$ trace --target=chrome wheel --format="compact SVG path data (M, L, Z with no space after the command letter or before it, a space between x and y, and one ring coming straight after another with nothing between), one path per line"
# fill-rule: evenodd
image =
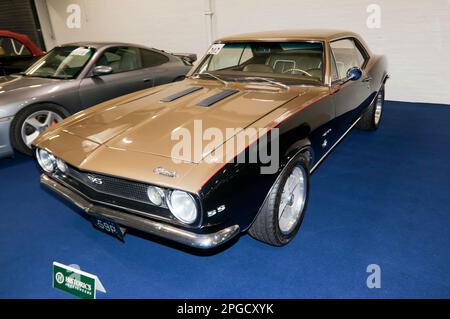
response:
M287 179L283 189L279 206L278 217L279 228L283 234L289 234L296 226L301 216L306 201L307 189L307 175L303 166L295 166L290 175Z
M378 94L376 101L374 115L374 122L377 127L380 121L383 109L383 102L384 98L383 93L381 90Z
M26 118L22 125L21 129L21 133L22 139L25 145L29 148L31 148L31 143L44 131L53 125L59 122L63 119L60 115L55 112L46 110L42 110L33 113Z

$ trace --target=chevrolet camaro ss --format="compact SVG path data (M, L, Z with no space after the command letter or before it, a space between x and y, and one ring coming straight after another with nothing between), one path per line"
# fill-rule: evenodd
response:
M253 33L227 37L216 41L183 81L133 93L100 104L69 117L38 137L34 143L37 159L43 171L41 183L84 210L98 228L122 238L127 228L136 229L197 248L213 248L244 232L259 240L275 246L282 246L291 241L298 231L306 211L310 186L310 176L326 156L354 126L364 130L375 130L379 127L384 103L384 89L387 78L387 62L384 56L373 54L360 36L351 32L326 30Z

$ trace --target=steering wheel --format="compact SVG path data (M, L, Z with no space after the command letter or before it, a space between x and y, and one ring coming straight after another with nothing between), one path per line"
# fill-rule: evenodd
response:
M310 77L313 77L313 75L312 75L306 71L298 68L293 68L286 70L281 73L284 74L291 72L297 72L297 71L301 72L306 75Z

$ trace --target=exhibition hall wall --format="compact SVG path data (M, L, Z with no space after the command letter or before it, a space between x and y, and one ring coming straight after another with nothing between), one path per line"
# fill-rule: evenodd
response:
M226 35L247 32L280 29L327 28L351 30L361 34L368 43L373 52L386 54L389 60L390 79L387 91L387 99L393 100L450 104L450 78L447 73L450 68L450 0L423 1L419 0L343 0L339 1L329 0L169 0L162 1L152 0L99 0L95 1L79 0L36 0L37 7L47 48L64 43L83 40L120 41L142 44L175 52L192 52L202 55L212 39Z

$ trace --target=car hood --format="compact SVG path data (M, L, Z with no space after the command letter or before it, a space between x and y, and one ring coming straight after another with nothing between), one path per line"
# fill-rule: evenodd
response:
M78 118L62 125L61 129L65 132L113 149L151 154L193 163L197 163L210 152L204 153L199 157L194 157L194 143L201 143L202 135L209 129L214 130L214 134L221 133L224 139L204 142L209 145L208 149L212 151L230 138L256 121L299 95L298 90L289 90L268 88L257 90L247 86L228 86L218 85L212 81L205 81L201 84L187 80L182 82L170 85L154 90L147 94L124 101L106 105L93 111L78 115ZM180 155L173 151L176 144L189 135L193 152ZM235 90L234 94L224 98L209 106L200 106L198 102L214 97L225 90ZM162 102L163 99L193 87L202 87L196 91L169 102ZM232 134L229 129L234 129Z
M25 91L44 86L52 85L60 83L61 80L55 79L44 78L27 76L17 75L6 76L0 77L0 93L5 94L16 92L15 93L21 94Z

